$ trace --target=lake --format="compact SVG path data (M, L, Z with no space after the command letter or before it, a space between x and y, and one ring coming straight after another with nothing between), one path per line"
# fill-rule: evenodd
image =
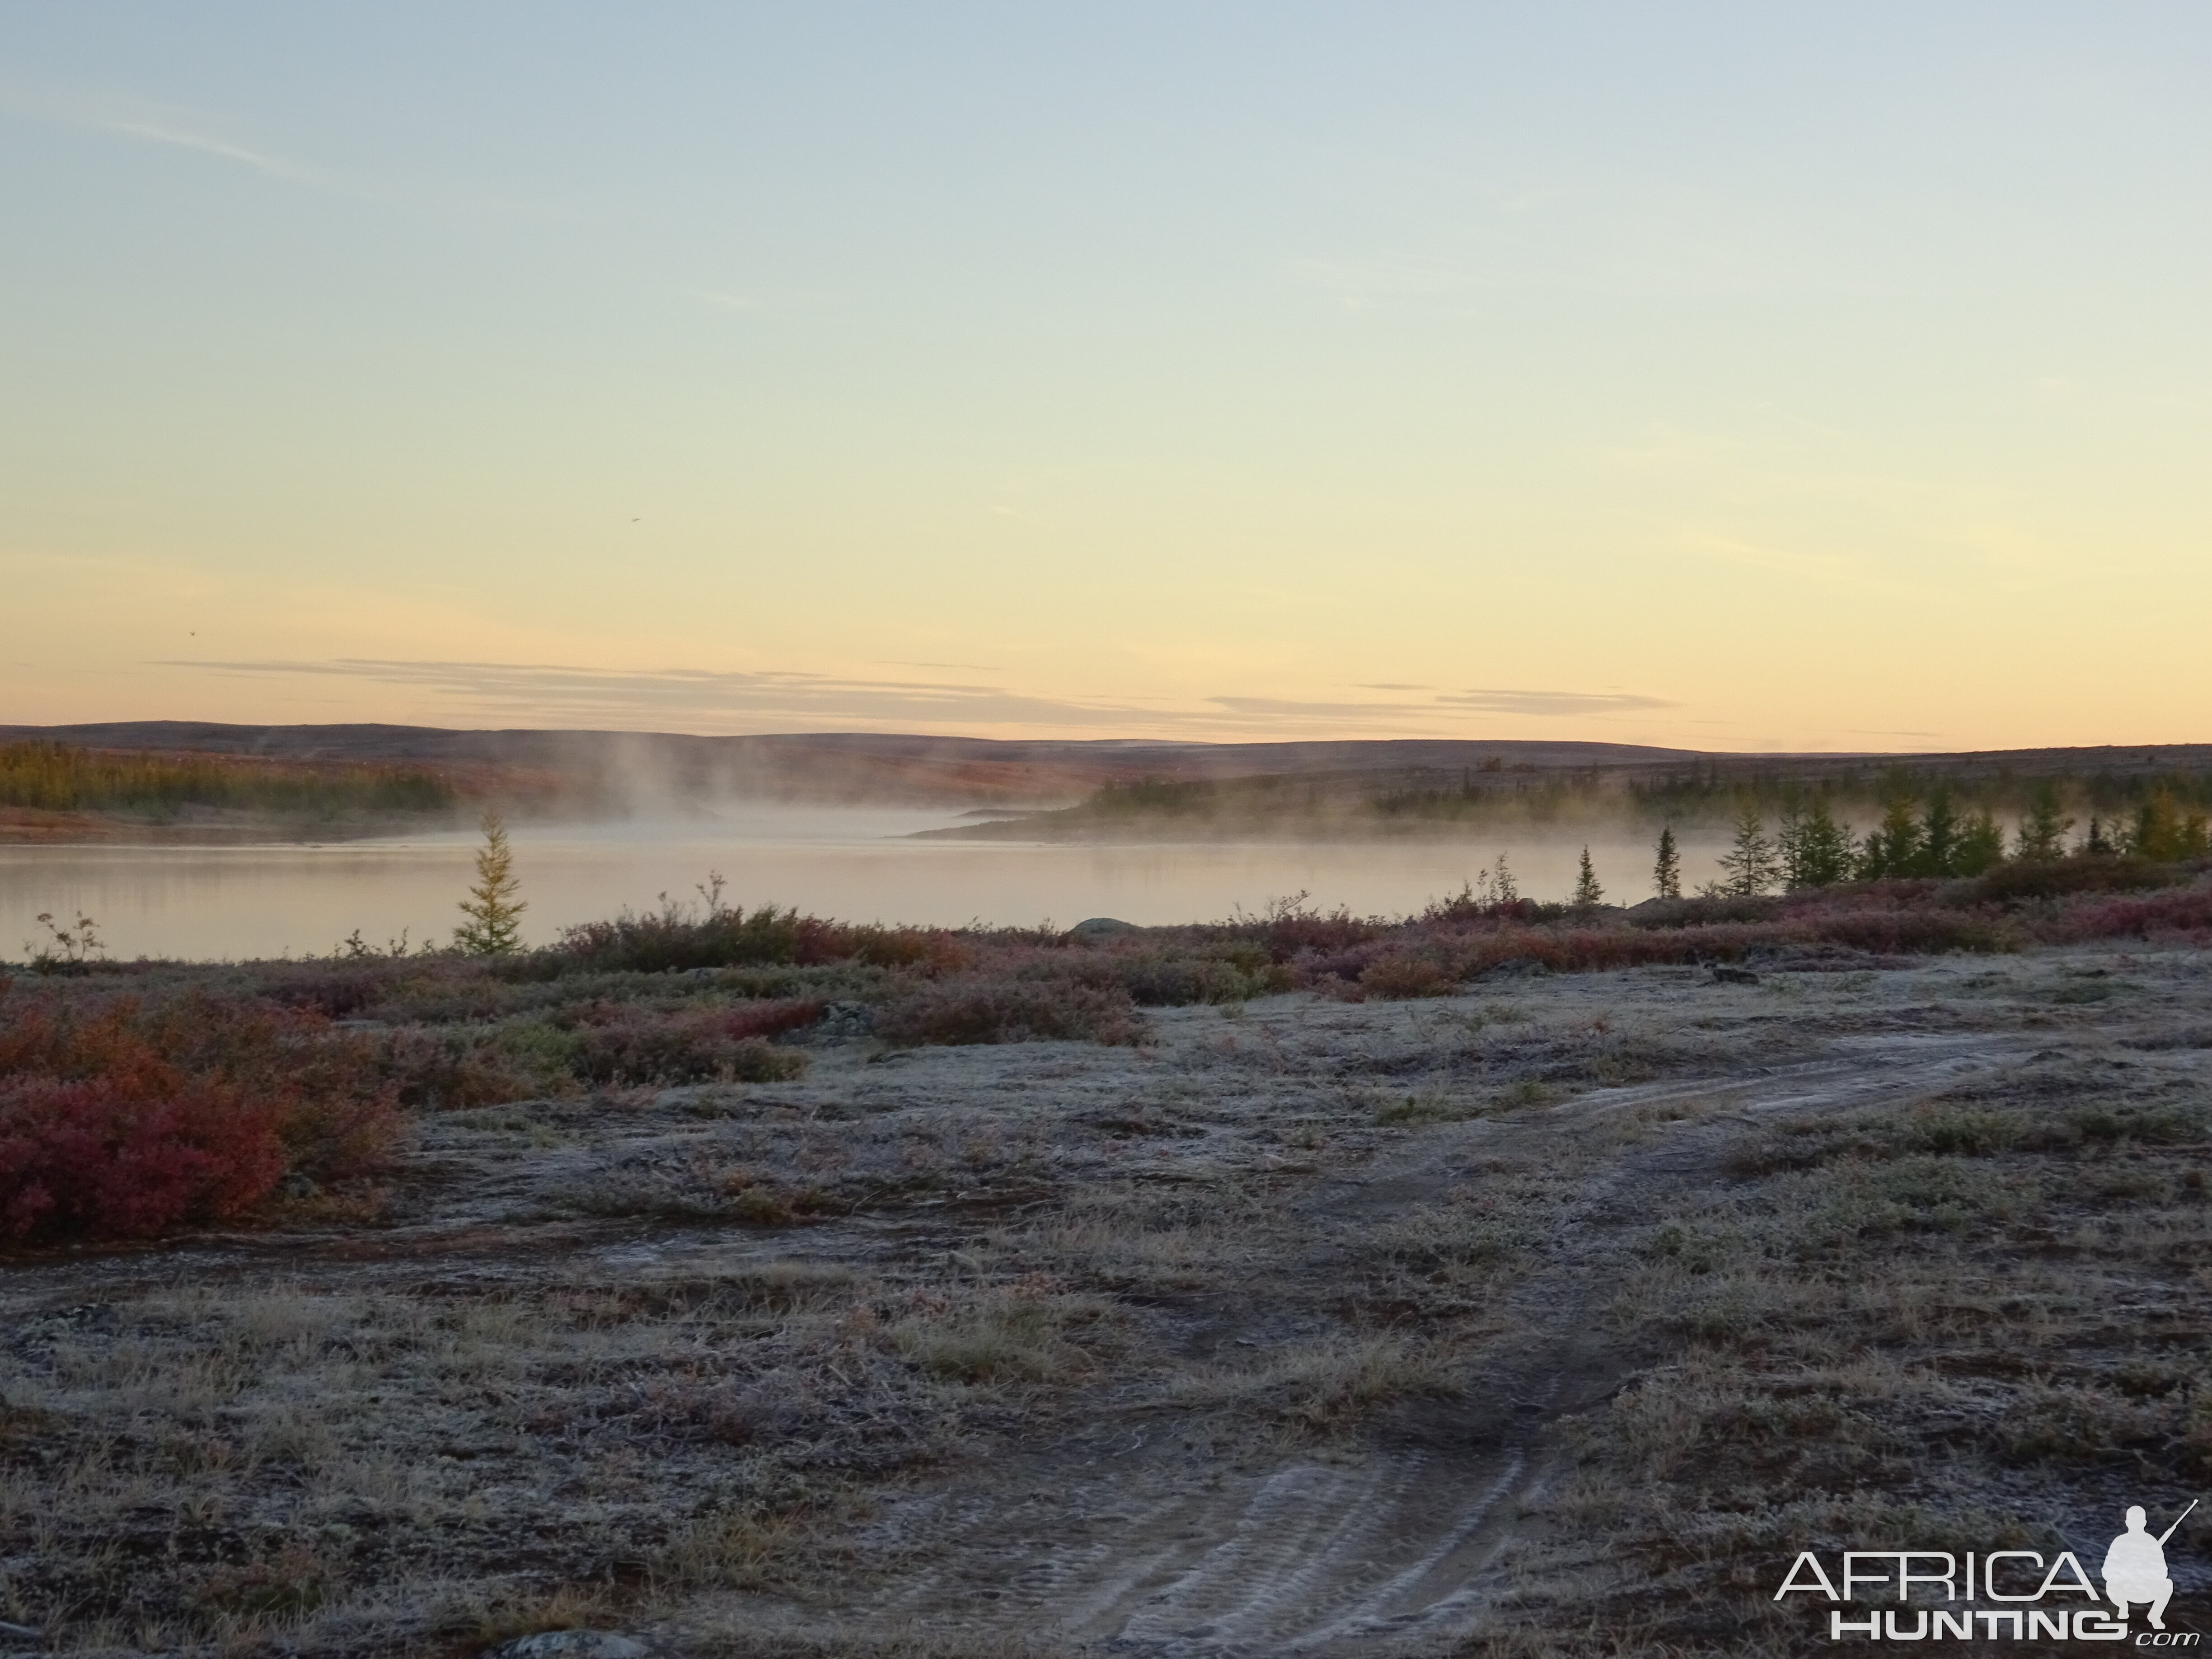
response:
M562 927L657 904L660 893L689 899L713 870L728 878L727 901L750 908L768 902L848 920L927 924L1068 924L1098 915L1146 924L1218 919L1305 890L1325 909L1341 904L1361 915L1401 915L1456 890L1503 850L1527 896L1558 900L1570 890L1583 839L1541 841L1525 830L1488 842L1057 843L914 841L911 833L956 821L930 811L757 806L671 822L518 827L513 836L530 941L550 942ZM0 958L24 956L42 910L66 922L80 910L95 921L111 956L232 958L328 953L356 928L370 944L448 939L478 838L461 832L384 841L255 847L0 847ZM1649 895L1650 846L1624 830L1589 836L1592 858L1610 898L1630 902ZM1718 846L1685 839L1685 882L1705 878Z

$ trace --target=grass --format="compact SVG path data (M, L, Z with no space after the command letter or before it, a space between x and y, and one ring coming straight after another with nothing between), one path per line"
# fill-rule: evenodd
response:
M1706 1193L1654 1227L1609 1316L1626 1341L1675 1355L1580 1424L1581 1471L1557 1506L1562 1522L1601 1531L1625 1553L1613 1586L1577 1599L1576 1614L1640 1631L1653 1650L1760 1654L1808 1638L1759 1589L1796 1549L2085 1547L2043 1519L2135 1501L2124 1493L2200 1482L2212 1469L2212 1425L2197 1389L2197 1358L2212 1328L2212 1282L2197 1267L2212 1243L2212 1206L2206 1202L2212 1093L2195 1081L2086 1099L2031 1074L1899 1108L1834 1115L1756 1134L1736 1154L1737 1183ZM1476 1650L1548 1652L1530 1625Z

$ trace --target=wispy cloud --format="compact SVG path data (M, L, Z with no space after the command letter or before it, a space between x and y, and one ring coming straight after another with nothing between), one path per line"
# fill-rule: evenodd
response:
M231 676L344 678L415 689L482 717L536 723L787 726L797 721L837 728L929 726L1264 733L1323 728L1443 732L1476 714L1589 717L1674 707L1665 700L1629 694L1531 690L1432 693L1412 701L1312 701L1224 693L1194 707L1127 700L1050 697L988 684L830 676L785 671L603 670L571 665L340 659L318 661L169 659L159 665Z
M988 725L1121 726L1160 720L1162 711L1125 703L1083 702L1036 696L995 686L906 680L848 678L780 671L750 672L695 670L616 671L565 665L342 659L334 660L177 661L165 665L196 667L228 674L335 676L422 689L480 709L517 716L594 720L770 718L823 720L837 725L890 720Z
M319 175L301 165L206 133L148 120L119 120L89 124L102 131L190 150L240 164L268 175L299 182L322 182Z
M1383 715L1436 717L1471 712L1553 717L1601 715L1677 708L1670 700L1631 693L1515 690L1478 690L1433 694L1425 702L1308 702L1258 696L1221 696L1211 701L1235 713L1328 721L1370 720ZM1420 686L1374 685L1359 689L1428 690Z
M1371 723L1378 720L1425 715L1433 717L1438 711L1432 705L1403 702L1305 701L1257 696L1220 696L1207 699L1213 706L1237 716L1284 723Z
M1441 704L1473 710L1551 717L1635 712L1679 707L1671 700L1631 693L1489 689L1441 694L1437 700Z
M274 178L302 184L325 185L332 181L319 170L226 135L224 128L230 124L210 112L182 106L165 105L105 92L0 87L0 111L16 118L86 131L99 132L197 153Z

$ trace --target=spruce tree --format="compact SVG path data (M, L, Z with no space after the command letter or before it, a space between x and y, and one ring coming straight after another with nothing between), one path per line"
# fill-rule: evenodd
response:
M1978 876L2004 861L2004 840L2002 831L1990 811L1984 807L1966 820L1958 833L1948 873L1961 877Z
M1963 825L1948 790L1939 786L1931 792L1920 821L1916 850L1905 873L1931 877L1956 875Z
M2132 823L2122 837L2122 848L2139 858L2161 861L2177 861L2206 856L2209 830L2205 813L2185 810L2169 788L2161 785L2136 807Z
M520 916L528 906L514 897L520 884L513 873L513 858L502 816L495 809L485 810L481 823L485 842L474 858L477 880L459 908L468 920L453 932L454 947L467 954L489 956L512 953L520 948Z
M1911 874L1919 857L1920 829L1911 797L1901 794L1891 798L1880 825L1867 836L1861 853L1857 873L1863 880Z
M2016 827L2014 856L2018 860L2040 861L2061 858L2065 853L2065 836L2075 821L2063 813L2060 791L2055 781L2046 780L2039 782L2031 793L2027 811Z
M1595 874L1588 847L1584 845L1581 852L1578 874L1571 903L1578 909L1592 908L1603 902L1603 890Z
M1730 851L1719 860L1725 878L1718 885L1718 891L1732 896L1755 896L1764 894L1779 880L1780 868L1773 844L1765 834L1763 817L1756 805L1746 805L1739 815Z
M1663 826L1657 843L1654 872L1656 896L1662 899L1678 899L1681 896L1680 854L1676 839L1670 825Z
M1775 851L1784 890L1793 890L1810 884L1803 879L1806 811L1794 794L1784 805L1774 839Z
M1785 856L1785 880L1791 889L1824 887L1848 879L1852 872L1853 842L1850 826L1834 819L1826 795L1821 795L1798 816L1794 846L1794 863Z

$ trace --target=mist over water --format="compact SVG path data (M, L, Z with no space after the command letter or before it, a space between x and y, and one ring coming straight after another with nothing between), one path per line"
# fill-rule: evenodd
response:
M513 833L529 943L550 943L562 927L657 905L661 893L688 900L714 870L727 878L726 901L750 908L771 903L846 920L945 925L1067 925L1101 915L1146 925L1219 919L1304 890L1318 907L1389 916L1412 912L1457 890L1504 852L1524 896L1556 901L1569 893L1585 840L1609 902L1632 903L1650 895L1651 845L1641 830L1591 828L1549 837L1522 825L1482 840L1092 843L965 842L905 837L961 821L943 811L727 805L710 817L520 827ZM471 874L476 836L460 832L319 846L0 848L0 957L21 958L40 911L94 917L113 957L234 958L327 953L356 928L376 949L404 933L412 945L447 940ZM1721 841L1684 837L1686 889L1711 876Z

